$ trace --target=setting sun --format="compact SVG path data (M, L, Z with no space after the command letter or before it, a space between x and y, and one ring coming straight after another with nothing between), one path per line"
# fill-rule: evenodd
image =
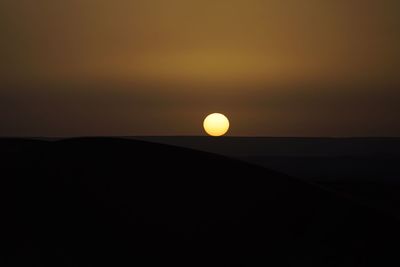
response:
M225 115L218 113L215 113L208 115L205 119L203 123L204 128L207 133L208 134L212 136L221 136L225 134L226 134L229 129L230 124L228 119Z

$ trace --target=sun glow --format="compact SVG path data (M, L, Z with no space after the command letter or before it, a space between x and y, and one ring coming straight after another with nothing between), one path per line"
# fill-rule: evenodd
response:
M219 113L214 113L209 115L204 119L203 126L207 134L211 136L221 136L225 134L226 134L229 129L230 125L228 118L224 115Z

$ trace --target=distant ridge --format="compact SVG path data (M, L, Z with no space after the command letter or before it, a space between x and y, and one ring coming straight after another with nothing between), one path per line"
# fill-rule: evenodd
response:
M400 138L380 138L376 137L350 138L338 138L280 137L206 137L182 136L178 137L168 136L162 136L142 137L138 136L136 137L126 137L137 140L141 140L192 148L226 155L243 156L253 155L274 156L300 156L304 155L313 156L321 156L325 155L332 156L339 155L341 156L346 155L375 154L396 155L400 156Z

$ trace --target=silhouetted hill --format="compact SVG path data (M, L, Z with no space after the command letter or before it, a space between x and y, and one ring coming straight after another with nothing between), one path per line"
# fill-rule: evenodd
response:
M382 137L366 138L314 138L282 137L221 137L217 138L202 136L143 136L139 137L130 137L135 139L196 149L228 156L236 158L305 180L314 182L339 191L349 194L370 205L389 212L400 218L400 138L386 138Z
M177 137L171 136L161 136L145 137L131 137L135 139L167 144L215 153L237 158L269 168L289 175L316 182L382 182L395 183L399 184L400 171L398 167L400 163L400 138L313 138L277 137L218 137L220 138L188 136Z
M364 156L362 157L375 156L400 156L400 138L383 138L376 137L372 138L353 138L301 137L233 137L225 136L216 138L205 136L136 136L138 137L129 137L133 139L167 144L226 155L238 157L254 156L275 157L301 157L305 156L310 157L323 157Z
M187 149L139 141L107 138L83 138L52 142L14 139L0 140L2 216L4 224L1 233L3 266L242 266L382 266L382 261L390 261L393 266L399 263L397 248L394 244L400 239L398 219L358 203L336 193L264 168L221 156Z

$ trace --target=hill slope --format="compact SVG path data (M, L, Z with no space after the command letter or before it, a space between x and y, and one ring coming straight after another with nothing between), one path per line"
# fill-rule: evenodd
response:
M169 146L124 139L86 138L53 142L21 140L0 140L2 177L0 186L1 190L3 216L6 227L2 228L3 266L123 266L127 265L158 266L169 264L180 266L374 266L382 265L382 260L391 260L394 265L399 261L393 242L397 242L400 236L396 219L340 196L334 192L255 166L217 155Z

